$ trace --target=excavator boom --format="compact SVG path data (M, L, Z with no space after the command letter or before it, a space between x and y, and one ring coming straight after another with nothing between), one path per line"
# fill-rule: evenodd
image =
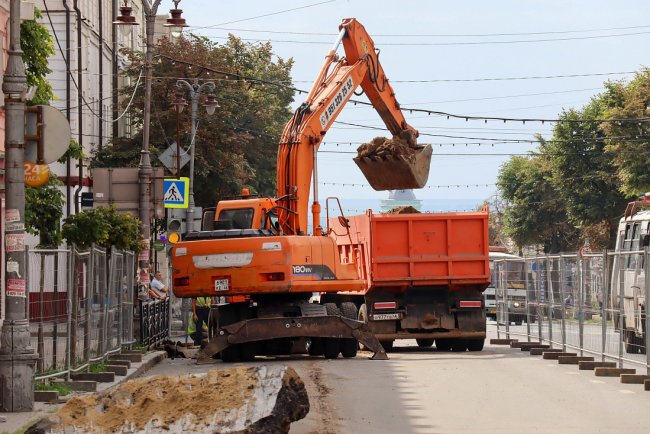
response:
M393 155L359 157L354 160L374 190L422 188L427 182L432 151L430 145L420 146L414 142L419 133L407 123L395 97L395 93L379 61L378 53L372 40L363 27L355 18L344 19L340 27L340 34L336 44L326 57L326 61L305 101L296 111L283 132L277 159L277 193L279 205L279 222L284 234L303 234L307 231L310 192L313 187L312 216L315 236L320 234L320 206L318 202L317 169L317 151L326 133L356 89L360 86L393 136L399 138L404 151ZM346 56L339 59L335 51L342 41Z

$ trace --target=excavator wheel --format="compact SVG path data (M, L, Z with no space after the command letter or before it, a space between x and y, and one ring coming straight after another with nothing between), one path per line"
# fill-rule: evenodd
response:
M346 338L341 340L341 355L345 358L351 358L356 357L358 349L359 344L357 339L353 338ZM351 302L344 302L340 304L340 308L343 317L355 320L357 319L358 312L355 304Z
M368 325L368 320L367 307L365 303L359 307L358 315L357 319L359 320L357 321L363 322ZM363 344L359 343L359 349L363 351L368 350Z
M315 338L311 338L311 343L308 349L308 354L311 356L320 356L324 354L324 349L323 338L313 337Z
M416 340L418 347L423 348L428 348L432 346L434 342L434 339L416 339Z
M340 353L341 347L341 339L337 338L323 338L323 347L324 355L326 359L336 359ZM341 316L341 312L335 303L325 303L325 307L328 315Z

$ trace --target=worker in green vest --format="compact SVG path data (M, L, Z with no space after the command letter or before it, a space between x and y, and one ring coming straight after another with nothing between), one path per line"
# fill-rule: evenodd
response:
M197 297L192 299L192 313L195 330L195 336L191 336L196 346L200 344L206 336L203 334L203 323L208 324L210 308L214 301L212 297Z

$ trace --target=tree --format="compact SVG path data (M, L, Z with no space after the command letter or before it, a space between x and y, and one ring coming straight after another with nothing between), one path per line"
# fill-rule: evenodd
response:
M49 106L49 102L55 98L51 85L46 77L52 71L49 67L49 58L55 54L53 39L47 28L35 20L26 20L21 22L21 47L23 51L23 58L28 86L36 86L37 88L35 95L27 104L33 105L44 104ZM35 18L39 19L43 18L42 14L39 9L35 9Z
M176 129L176 113L172 104L176 91L175 81L181 77L191 82L195 78L202 80L214 80L216 84L215 96L220 106L214 115L208 116L200 109L196 141L194 184L195 199L198 206L213 206L222 197L239 193L244 186L264 195L274 195L276 152L283 127L292 114L289 105L293 100L290 75L292 61L276 58L269 43L247 44L232 35L225 44L220 45L203 37L191 35L173 42L162 38L157 47L160 61L154 65L151 142L152 162L156 162L156 156L173 142ZM92 167L134 167L138 166L141 135L130 138L121 138L93 155ZM136 126L142 125L142 93L139 88L129 109L130 121ZM131 65L125 72L135 83L142 70L143 60L141 53L127 53L131 60ZM185 110L180 116L182 146L186 148L190 141L190 110ZM183 177L187 175L188 166L183 169ZM127 94L135 89L126 88Z
M503 222L505 234L511 238L519 248L529 245L543 245L545 253L555 253L572 249L577 246L578 232L570 225L562 202L558 197L558 192L551 183L549 162L541 155L532 155L528 157L513 157L501 167L498 177L497 185L503 198L508 201L508 206L504 213Z
M119 214L114 206L100 207L78 213L70 216L65 219L62 229L62 235L70 244L74 244L81 248L89 248L93 243L109 249L113 246L121 250L130 250L137 253L143 250L143 237L140 232L139 221L129 214Z
M552 182L564 204L567 216L571 224L586 234L595 247L606 247L615 240L618 217L628 198L619 190L620 182L613 154L606 149L604 132L601 123L592 121L603 117L607 110L620 105L620 93L615 85L606 82L607 91L593 97L590 102L578 110L572 109L565 111L559 115L560 122L555 125L552 140L546 141L539 137L545 154L548 158L551 166Z
M607 151L613 156L613 163L617 169L620 182L620 189L628 197L635 197L650 190L650 150L650 126L647 120L643 121L618 121L608 122L603 125L603 129L606 134ZM647 118L650 114L650 69L644 68L636 73L634 79L628 84L621 82L611 84L619 96L619 103L606 111L606 117L610 119L624 119Z
M65 203L65 198L59 187L64 184L58 180L56 176L51 174L46 184L40 187L25 187L25 228L28 233L39 236L39 248L56 248L62 243L62 237L60 227L61 219L63 215L63 207Z

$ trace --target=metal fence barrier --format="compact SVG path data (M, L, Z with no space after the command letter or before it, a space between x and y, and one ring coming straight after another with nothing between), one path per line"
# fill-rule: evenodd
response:
M140 334L140 341L147 346L155 344L163 340L169 336L170 300L168 298L164 300L139 300Z
M101 360L113 353L120 351L123 345L135 344L134 333L135 267L135 256L133 252L118 251L114 249L109 252L96 246L82 252L74 248L68 249L47 250L33 249L26 251L29 291L27 307L30 324L31 343L37 354L36 379L65 376L87 368L91 362Z
M650 254L647 248L637 251L550 255L513 259L500 259L493 262L496 279L497 321L496 325L498 337L522 337L528 341L538 341L569 352L575 352L580 356L592 356L601 361L616 361L619 367L630 366L644 366L650 376L650 351L646 351L650 342L645 310L646 300L650 299L650 279L644 278L650 270Z

